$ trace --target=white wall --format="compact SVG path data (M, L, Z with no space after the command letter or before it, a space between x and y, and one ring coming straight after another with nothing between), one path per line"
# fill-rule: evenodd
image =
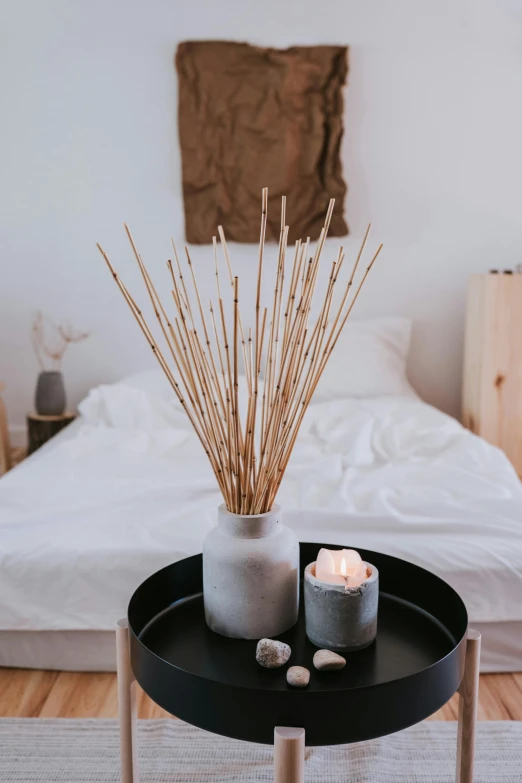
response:
M64 366L71 404L75 404L90 386L151 364L151 356L94 247L97 240L105 246L134 291L139 286L121 225L129 221L144 256L163 268L170 233L182 241L183 220L176 121L177 87L173 59L178 40L200 38L224 38L282 47L293 44L337 43L349 45L351 66L346 98L344 161L349 190L347 216L353 233L345 244L352 250L370 218L374 225L374 237L385 242L385 253L360 301L358 315L405 314L416 321L410 378L426 400L458 415L465 286L468 274L522 262L522 13L516 0L500 2L396 0L209 1L189 0L15 0L4 14L0 44L1 145L0 378L8 383L7 398L12 422L19 426L31 404L37 367L29 340L31 313L37 308L93 333L87 343L72 347ZM255 247L235 246L233 258L244 288L255 267ZM210 266L211 250L201 247L195 254L201 278Z

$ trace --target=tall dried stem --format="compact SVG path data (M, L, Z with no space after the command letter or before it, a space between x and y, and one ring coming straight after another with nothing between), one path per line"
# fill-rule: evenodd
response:
M186 278L174 244L175 268L169 259L173 315L164 306L129 230L125 228L167 351L160 347L142 312L115 271L105 252L98 245L111 273L188 417L207 455L229 511L243 515L266 513L272 507L287 466L308 406L366 279L382 247L378 248L364 272L353 294L352 289L370 232L369 225L346 283L338 283L346 256L342 247L330 263L324 296L318 307L313 307L317 284L323 273L321 262L334 205L331 199L315 252L309 254L310 240L298 240L286 270L288 227L286 223L286 198L282 199L280 236L270 312L262 303L262 284L265 273L264 259L268 195L266 187L262 193L261 223L253 324L244 330L239 298L239 277L234 275L223 228L218 228L232 294L232 327L227 326L226 309L220 277L216 237L213 237L214 272L216 281L217 308L209 301L210 322L203 308L192 259L187 248L185 252L189 274ZM240 380L239 352L244 365L245 383ZM240 399L246 394L246 413L240 415ZM263 369L265 373L262 393L260 377ZM62 339L73 340L64 329Z

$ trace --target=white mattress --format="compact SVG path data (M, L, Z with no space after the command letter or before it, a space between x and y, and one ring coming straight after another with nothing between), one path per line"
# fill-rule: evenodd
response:
M214 523L220 498L205 458L181 411L173 404L127 385L99 388L83 406L83 416L61 436L0 480L0 631L112 631L136 586L153 571L179 558L200 551L203 537ZM518 623L522 621L522 489L515 472L503 454L459 426L457 422L413 397L347 400L311 405L278 499L284 509L285 521L295 529L300 539L374 549L403 557L439 574L457 589L466 603L472 623Z

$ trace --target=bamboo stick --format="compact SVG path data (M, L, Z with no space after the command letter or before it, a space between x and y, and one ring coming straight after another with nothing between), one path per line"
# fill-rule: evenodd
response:
M317 372L308 390L307 396L301 405L301 410L296 422L292 422L292 426L288 429L287 434L292 433L290 439L286 436L280 451L284 450L285 456L278 470L278 474L275 488L270 496L273 500L281 482L293 449L304 415L319 381L327 361L333 350L343 328L351 312L366 279L383 246L381 243L365 272L346 314L345 315L326 354L323 359ZM272 478L273 472L270 477Z
M217 371L204 313L201 302L199 290L192 262L187 248L185 247L186 255L193 283L193 287L196 294L197 302L201 320L203 327L208 353L210 359L211 365L208 369L209 376L217 394L223 413L225 412L224 402L222 398L221 391L219 384ZM208 363L207 356L203 350L204 363ZM195 334L197 334L195 327L194 329Z
M166 375L173 388L180 403L186 412L190 422L194 429L210 461L220 487L222 487L222 479L217 468L214 456L207 441L204 434L201 429L201 422L197 422L187 405L183 394L170 369L154 339L144 319L141 311L136 304L112 266L104 250L97 244L98 249L104 258L114 279L123 295L159 363Z
M254 325L244 331L239 296L239 278L234 275L223 228L218 228L233 296L233 329L230 343L220 282L217 239L213 237L214 270L219 314L209 300L210 322L204 311L192 260L187 247L185 253L190 276L185 280L175 245L172 240L177 275L171 260L167 261L172 287L170 304L174 309L171 317L160 296L127 226L126 232L167 351L160 347L139 307L117 274L104 250L97 245L111 274L172 387L207 455L228 509L239 514L263 513L271 508L289 462L306 410L370 271L383 247L379 245L352 295L352 288L371 228L367 229L347 282L341 285L340 302L336 292L345 257L342 246L330 265L326 290L319 307L312 309L318 281L322 276L322 256L334 206L331 199L315 251L310 253L310 239L296 241L288 272L286 258L288 234L286 222L286 198L281 202L281 224L270 313L262 303L262 287L267 216L267 190L263 188L254 320ZM246 378L246 416L242 423L240 412L239 355L241 350ZM263 395L259 395L259 380L263 370L265 375Z
M239 329L241 336L242 347L243 353L243 357L249 392L251 391L251 379L248 373L247 361L246 344L244 332L241 315L241 311L239 309L238 314ZM218 226L218 231L224 252L228 270L231 288L233 289L234 285L234 281L231 264L224 232L222 226Z
M234 404L236 413L235 418L235 444L237 464L237 474L239 475L241 471L241 456L239 430L239 409L238 362L238 307L239 301L238 278L234 276L234 333L233 337L234 341L233 349L234 353ZM241 488L238 481L236 491L237 499L236 503L237 509L236 513L240 513L242 499Z

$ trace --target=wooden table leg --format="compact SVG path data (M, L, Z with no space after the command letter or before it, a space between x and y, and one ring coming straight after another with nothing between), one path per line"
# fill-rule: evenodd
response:
M274 768L275 772L274 779L275 783L304 783L305 739L305 730L302 728L280 727L276 727L274 731Z
M473 773L477 716L481 635L476 631L468 629L464 676L459 689L459 705L458 726L456 783L473 783Z
M136 683L130 663L130 652L128 622L126 618L118 621L116 629L118 696L118 706L120 730L121 783L138 783L139 779L137 760L137 742Z

